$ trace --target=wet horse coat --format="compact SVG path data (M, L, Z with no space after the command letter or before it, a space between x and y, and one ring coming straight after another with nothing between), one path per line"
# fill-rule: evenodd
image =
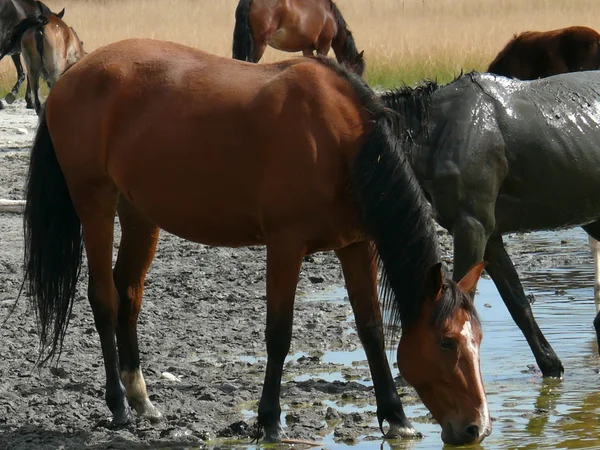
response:
M382 100L399 114L393 123L397 133L405 141L415 174L434 206L438 222L453 234L454 242L454 278L459 279L473 263L483 258L488 264L486 269L496 285L513 318L524 334L544 375L559 377L564 371L563 366L537 325L515 269L503 245L502 235L510 232L548 230L580 226L596 239L600 239L600 176L600 71L563 74L533 81L519 81L487 74L470 73L442 87L430 83L415 89L406 88L384 94ZM596 329L600 335L597 318Z
M386 122L387 109L361 79L328 59L301 58L276 64L256 65L219 57L177 44L136 38L109 45L92 52L61 76L50 92L32 150L26 195L25 240L26 284L39 317L41 344L50 357L59 351L73 304L84 243L89 267L88 295L101 343L106 373L106 400L116 425L132 421L130 405L140 414L156 420L161 416L149 399L140 366L136 325L141 306L145 276L154 256L160 228L187 239L209 245L236 247L263 243L267 248L267 366L257 422L269 441L282 438L279 397L283 364L290 346L296 285L304 255L317 251L334 250L340 260L359 335L365 349L373 379L379 423L389 422L389 436L416 436L404 413L386 359L377 291L376 243L384 272L385 303L404 328L397 360L443 428L443 439L450 443L480 442L491 430L476 350L483 338L468 291L474 289L484 264L476 264L458 284L443 278L435 233L425 198ZM119 214L122 233L116 265L112 268L114 214ZM461 332L468 325L474 332L468 336Z
M544 32L528 31L514 37L497 56L488 68L487 72L508 77L529 80L568 72L588 70L595 70L600 68L600 34L588 27L575 26L566 28ZM590 246L594 260L595 274L594 293L596 309L600 313L600 243L589 235Z

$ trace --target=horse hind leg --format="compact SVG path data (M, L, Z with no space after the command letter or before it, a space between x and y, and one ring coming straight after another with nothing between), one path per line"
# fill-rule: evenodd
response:
M349 298L354 314L358 334L366 353L373 380L377 405L377 416L382 434L384 430L382 426L384 419L389 423L389 429L385 436L389 438L402 437L419 437L420 435L412 426L405 414L392 377L385 351L381 313L377 293L377 267L374 247L368 242L359 242L336 251L337 256L341 263Z
M600 242L590 235L588 235L589 242L590 248L594 262L594 299L597 313L600 313Z
M114 224L118 194L116 189L110 180L100 180L93 184L93 191L75 186L71 188L74 205L80 216L89 269L88 297L93 313L96 328L100 338L106 376L106 387L105 400L113 415L112 425L119 426L131 422L132 414L126 399L124 387L121 383L118 365L118 355L115 340L115 334L118 316L119 302L117 290L113 280L112 259Z
M594 298L596 309L596 316L594 320L594 325L597 337L597 344L600 353L600 241L600 220L581 227L588 233L589 243L594 262L594 271L595 275L594 290Z
M535 357L537 363L544 376L561 378L564 372L563 365L540 329L533 315L530 302L525 294L516 270L504 246L502 236L491 236L485 249L484 260L488 262L486 269L496 286L511 316L524 335Z
M113 275L114 280L120 300L116 333L119 352L120 373L122 382L125 388L129 405L134 408L138 415L148 418L152 421L156 421L161 418L161 414L149 400L143 375L140 366L137 332L137 320L141 308L145 277L153 259L159 234L159 228L142 216L125 198L121 197L119 201L118 212L121 228L121 238L117 260Z
M5 96L5 100L8 104L12 104L15 100L21 86L25 79L25 73L21 63L20 54L15 54L10 56L11 57L17 71L17 80L15 84L9 93Z
M266 327L267 365L261 398L259 402L256 439L258 440L264 430L264 442L277 442L281 440L283 433L280 422L281 410L279 399L284 360L289 351L292 336L293 310L296 289L303 257L305 253L305 246L298 242L298 237L285 235L267 240L267 314Z

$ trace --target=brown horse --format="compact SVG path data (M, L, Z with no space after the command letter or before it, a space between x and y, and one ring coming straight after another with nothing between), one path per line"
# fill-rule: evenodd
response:
M62 19L55 15L43 16L41 13L35 18L28 17L15 27L15 31L9 42L21 41L21 49L27 68L27 88L25 97L28 105L32 104L31 97L33 91L35 112L39 115L41 110L41 103L39 97L39 78L42 77L50 89L59 77L68 67L76 62L85 55L82 43L74 29L68 26Z
M362 51L358 53L353 37L341 13L332 0L240 0L235 13L236 20L233 37L233 58L251 62L259 62L263 55L267 45L279 50L289 52L297 52L302 51L305 56L312 55L315 50L318 55L326 55L332 47L338 61L360 76L364 73L365 65Z
M443 279L430 211L398 141L390 132L386 107L360 78L327 58L300 58L275 64L256 65L220 57L174 43L134 38L105 46L89 54L61 76L49 94L31 154L25 209L25 264L26 284L38 316L44 362L59 352L67 328L85 244L89 268L88 295L100 339L106 372L106 400L116 425L131 422L130 404L139 414L155 419L161 416L148 397L140 366L136 327L147 272L155 253L160 228L183 238L208 245L235 247L263 244L267 249L267 369L256 424L270 442L281 438L279 393L284 360L290 348L295 291L304 255L333 249L341 262L349 297L374 382L378 421L390 423L389 436L413 436L417 434L406 417L387 362L377 291L376 245L384 272L384 303L403 327L397 363L443 428L443 440L453 443L479 442L492 430L477 356L482 333L470 296L484 267L477 263L459 283ZM112 268L114 214L118 213L122 233L116 265Z
M15 27L27 17L35 16L40 10L42 15L46 17L54 16L62 18L65 11L64 7L59 13L54 13L43 3L39 1L29 0L0 0L0 53L2 53L0 60L6 55L10 55L17 71L17 80L14 86L6 96L5 101L10 104L14 102L21 85L25 79L25 74L21 62L20 56L21 50L20 41L10 41L10 37L14 32ZM26 107L31 108L34 106L28 102ZM0 110L5 106L0 100Z
M588 70L595 70L600 68L600 34L591 28L580 26L571 27L542 32L538 31L527 31L517 35L503 48L489 66L487 72L524 80L528 80L546 77L561 73Z

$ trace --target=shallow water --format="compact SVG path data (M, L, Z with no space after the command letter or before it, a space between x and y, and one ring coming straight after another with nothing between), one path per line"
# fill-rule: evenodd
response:
M593 325L595 310L593 299L593 266L586 264L570 264L560 267L523 272L522 280L527 293L535 295L534 314L543 332L566 367L563 381L543 379L523 335L514 323L491 280L484 278L479 283L476 301L484 332L481 354L481 366L491 415L494 420L492 434L480 445L469 448L498 449L561 449L600 448L600 364ZM506 246L527 244L533 247L531 253L533 258L538 251L565 255L565 260L577 260L588 256L587 235L579 229L508 237ZM363 436L358 444L352 446L334 442L333 433L320 440L328 448L379 449L383 450L410 449L438 449L443 447L439 425L423 423L417 419L413 425L425 435L423 439L412 441L382 442L378 435ZM366 364L365 352L360 348L352 352L328 352L321 361L347 365ZM357 411L375 411L375 405L357 405L329 402L327 406L331 406L345 413ZM343 380L341 372L304 374L294 379L298 381L310 379ZM406 407L407 416L412 420L429 413L422 404ZM343 301L346 294L343 288L336 288L325 293L330 301ZM297 359L305 353L290 355L289 359ZM584 254L577 254L582 248L586 249ZM247 418L255 415L247 410ZM365 384L370 385L370 380L361 380ZM397 375L397 369L392 369L392 374Z

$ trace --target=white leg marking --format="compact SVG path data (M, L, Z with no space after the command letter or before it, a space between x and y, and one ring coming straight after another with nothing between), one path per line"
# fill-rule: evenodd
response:
M600 243L592 237L588 235L589 243L594 262L595 275L594 284L594 297L596 308L597 313L600 312Z
M136 371L121 371L121 380L126 390L126 394L129 402L139 415L149 418L151 420L159 420L162 416L160 412L156 409L149 399L146 388L145 380L139 367Z

